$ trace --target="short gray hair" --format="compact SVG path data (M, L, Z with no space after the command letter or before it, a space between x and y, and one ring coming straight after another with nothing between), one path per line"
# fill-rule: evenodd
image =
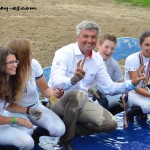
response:
M86 29L90 30L94 29L97 30L98 35L100 31L100 30L99 26L94 22L92 21L88 21L86 20L80 23L76 26L76 35L78 36L82 30Z

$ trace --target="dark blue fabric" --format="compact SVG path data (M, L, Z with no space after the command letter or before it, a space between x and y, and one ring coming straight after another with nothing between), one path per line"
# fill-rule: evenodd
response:
M116 115L118 126L117 130L111 133L103 133L90 135L84 136L77 136L73 138L71 142L74 148L74 150L150 150L150 128L149 123L150 125L150 119L148 119L147 123L146 121L140 120L135 118L135 119L134 123L130 122L129 125L130 126L126 129L123 129L123 113L119 113L121 114ZM37 144L34 149L35 150L42 150ZM149 114L148 117L150 117Z

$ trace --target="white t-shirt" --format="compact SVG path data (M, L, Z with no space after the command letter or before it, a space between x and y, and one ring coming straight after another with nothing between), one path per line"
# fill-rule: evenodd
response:
M66 91L64 92L73 90L78 89L82 90L88 93L88 89L95 81L101 89L107 94L117 94L125 92L134 88L130 80L123 83L114 83L107 72L105 65L102 58L98 57L98 56L95 51L92 51L92 53L91 57L86 58L83 68L85 71L85 75L83 79L78 82L74 85L71 84L71 78L72 78L77 67L77 63L84 58L84 56L81 52L78 46L78 43L74 43L67 45L56 51L53 61L52 65L51 70L50 78L48 83L50 87L55 88L53 89L60 87L64 89Z
M7 102L3 100L0 99L0 115L4 112Z
M21 100L17 102L16 103L21 106L26 107L27 107L34 104L38 102L39 98L39 94L37 90L36 79L37 79L43 76L43 70L41 66L37 60L33 59L32 60L31 66L32 68L32 75L30 79L28 80L25 91L24 95L22 99L23 100Z
M130 71L135 71L139 68L140 64L140 60L139 56L140 52L138 52L133 54L132 54L126 58L125 65L125 74L124 78L125 80L129 80L130 79L129 74ZM150 58L145 58L143 55L142 58L143 56L143 60L145 67L145 73L147 70ZM140 85L143 86L143 81L142 82L141 80ZM131 91L136 92L134 90Z

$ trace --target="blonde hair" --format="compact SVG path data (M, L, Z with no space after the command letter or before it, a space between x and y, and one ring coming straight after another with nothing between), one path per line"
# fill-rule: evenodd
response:
M15 96L16 100L21 100L22 97L24 93L26 86L26 84L28 80L31 76L32 71L31 66L32 53L31 49L31 45L32 45L30 40L26 39L13 39L15 40L11 40L8 44L8 47L14 50L16 53L19 61L18 70L17 74L19 79L18 84L18 91Z

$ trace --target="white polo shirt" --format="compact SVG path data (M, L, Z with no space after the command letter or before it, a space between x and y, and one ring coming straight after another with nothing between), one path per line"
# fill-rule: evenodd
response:
M32 75L30 79L28 80L25 91L24 90L24 95L22 99L23 100L21 100L17 102L16 103L21 106L26 107L27 107L34 104L38 102L39 98L39 94L37 90L36 79L41 78L39 77L43 76L43 70L41 66L37 60L33 59L32 60L31 64L32 70Z
M0 99L0 115L3 113L7 104L7 102L5 101Z
M90 57L86 58L83 68L85 71L85 75L83 79L78 82L74 85L71 84L71 78L72 78L77 67L77 65L78 61L84 58L84 56L81 52L78 46L78 43L73 43L63 47L55 52L55 55L52 64L50 78L48 83L50 87L54 88L54 89L59 87L64 88L65 92L73 90L78 89L82 90L88 93L88 89L92 84L92 83L96 82L101 89L106 93L104 94L109 94L111 95L116 94L123 93L134 88L130 80L123 83L116 83L112 81L108 73L107 72L105 65L102 58L98 57L98 56L94 50L92 52L92 57Z
M129 74L130 71L135 71L139 68L140 64L140 60L139 55L140 52L135 52L137 53L132 54L126 58L125 65L125 78L124 76L125 80L129 80L130 79ZM147 71L150 58L145 58L147 57L142 56L145 68L144 67L145 70L145 74L146 72ZM144 86L143 81L141 81L140 84L142 86ZM135 92L133 89L132 92Z

